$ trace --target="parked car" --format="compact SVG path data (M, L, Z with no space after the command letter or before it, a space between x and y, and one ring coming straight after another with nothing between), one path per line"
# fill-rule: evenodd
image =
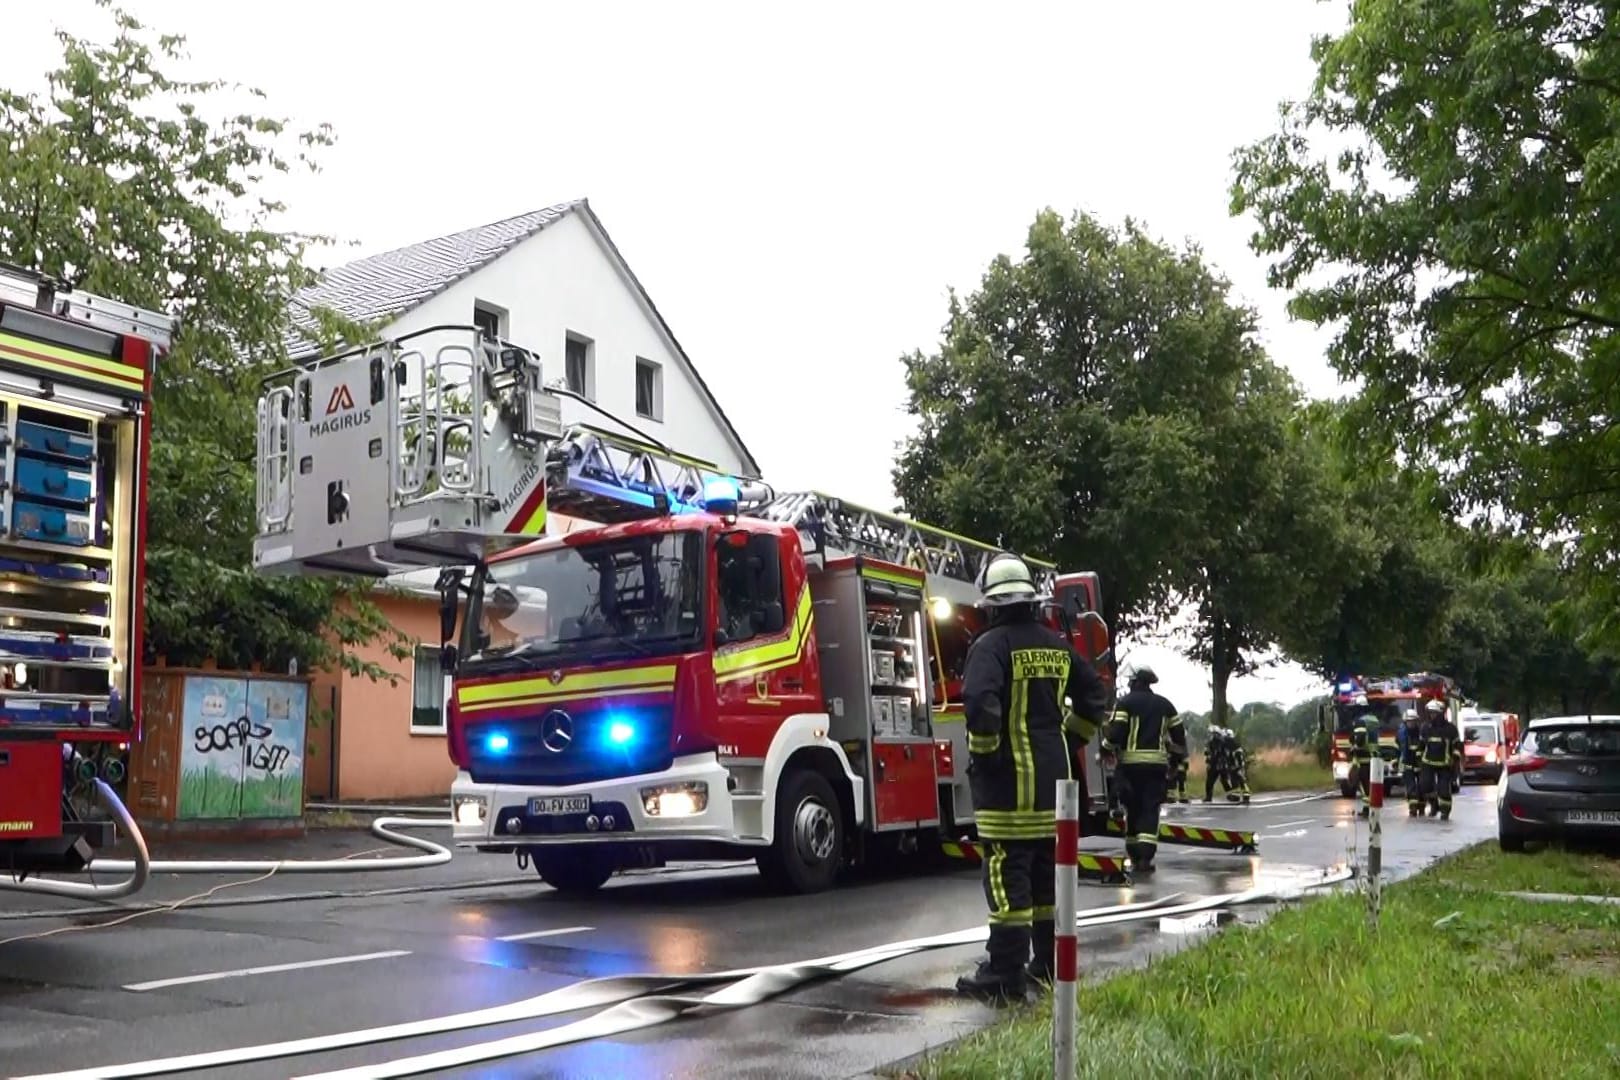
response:
M1500 719L1494 716L1482 715L1463 722L1463 780L1486 780L1494 782L1500 778L1509 753L1509 742Z
M1507 759L1497 791L1499 845L1505 851L1521 851L1528 841L1568 837L1594 837L1620 841L1620 715L1537 718L1531 721L1514 753Z

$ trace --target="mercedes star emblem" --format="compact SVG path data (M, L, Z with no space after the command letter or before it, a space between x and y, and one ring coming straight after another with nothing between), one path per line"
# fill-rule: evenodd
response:
M554 685L558 684L562 681L564 676L562 670L553 670L549 675L550 682Z
M573 741L573 722L569 714L561 710L552 710L542 717L540 728L542 746L552 753L563 753Z

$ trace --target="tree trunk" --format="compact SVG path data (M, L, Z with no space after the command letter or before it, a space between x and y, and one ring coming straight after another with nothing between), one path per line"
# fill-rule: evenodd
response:
M1224 727L1229 726L1227 691L1233 665L1228 655L1227 638L1223 621L1217 617L1212 620L1211 633L1212 695L1211 724Z

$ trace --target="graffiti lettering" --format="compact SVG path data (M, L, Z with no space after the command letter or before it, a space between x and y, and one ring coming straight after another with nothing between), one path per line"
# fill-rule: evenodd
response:
M235 720L211 726L198 726L194 732L194 750L199 753L217 753L240 749L245 765L266 773L278 773L291 756L291 749L286 746L269 742L272 731L269 727L255 723L245 716Z

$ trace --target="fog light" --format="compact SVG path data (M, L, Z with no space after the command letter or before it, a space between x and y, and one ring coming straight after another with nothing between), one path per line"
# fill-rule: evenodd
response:
M1336 761L1333 765L1333 775L1336 780L1342 780L1347 779L1350 773L1350 766L1348 762Z
M693 816L704 812L707 807L707 782L699 781L639 789L644 811L647 815L667 818Z
M482 826L487 818L487 801L481 796L459 796L454 801L454 817L456 825L467 826Z
M1488 764L1493 764L1497 763L1498 757L1494 748L1486 752L1485 757L1485 762Z

